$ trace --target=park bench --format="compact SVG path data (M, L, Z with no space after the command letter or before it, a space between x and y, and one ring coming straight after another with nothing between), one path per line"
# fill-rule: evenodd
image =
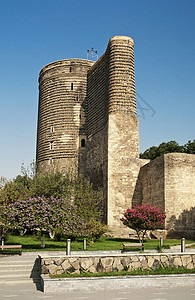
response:
M141 248L142 251L144 251L144 245L143 247L142 243L123 243L123 252L127 251L128 248Z
M1 252L0 253L15 253L12 251L13 252L9 251L11 252L7 251L7 250L20 250L16 252L19 252L19 255L22 255L22 245L0 245ZM6 251L4 251L5 249Z

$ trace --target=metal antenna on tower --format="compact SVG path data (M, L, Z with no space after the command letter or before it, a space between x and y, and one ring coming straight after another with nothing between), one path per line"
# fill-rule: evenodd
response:
M87 50L87 59L91 58L92 60L95 59L96 59L97 62L98 58L98 52L94 50L93 46L91 49L92 50Z

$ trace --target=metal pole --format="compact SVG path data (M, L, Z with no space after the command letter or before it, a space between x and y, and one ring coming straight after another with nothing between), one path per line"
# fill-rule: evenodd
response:
M164 238L160 237L160 247L163 247L163 239Z
M181 252L185 252L185 238L182 238L181 241Z
M70 249L71 243L71 239L67 239L66 251L66 255L70 255Z
M84 242L83 247L85 251L86 249L86 238L84 238Z

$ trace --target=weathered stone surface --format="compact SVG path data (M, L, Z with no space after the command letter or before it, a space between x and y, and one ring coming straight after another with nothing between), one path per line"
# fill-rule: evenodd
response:
M130 266L130 268L136 269L141 267L141 265L140 261L136 261L138 262L132 262Z
M94 259L91 258L87 259L81 260L80 265L80 267L87 271L93 264L93 260Z
M152 264L152 269L156 269L160 267L161 264L160 263L159 259L154 259L153 266Z
M150 256L148 258L148 267L151 268L152 268L154 262L154 258Z
M64 271L62 267L61 268L59 267L56 271L56 275L60 275L64 273Z
M173 265L177 267L179 267L183 265L182 262L181 258L179 257L174 257L173 261Z
M121 264L121 259L119 258L115 258L113 264L112 269L113 267L113 271L118 271L116 270L120 271L124 269L124 267L122 263Z
M161 257L161 262L163 266L164 267L170 266L169 265L169 261L167 256L163 255Z
M132 262L137 262L139 260L138 256L132 256L131 259Z
M62 264L65 259L64 258L60 258L55 260L55 264L59 266L60 265Z
M187 256L182 256L181 258L183 266L185 267L190 263L192 262L192 257L189 255L185 255Z
M107 257L103 257L102 259L101 257L101 262L104 272L111 272L112 270L113 258Z
M186 268L188 269L192 269L195 268L194 264L193 263L189 263Z
M177 254L155 255L149 255L145 254L141 255L131 255L131 254L127 256L120 255L116 255L105 257L106 256L100 257L76 257L72 258L62 257L61 261L62 261L61 265L58 265L55 263L60 261L59 258L52 258L50 266L48 265L48 261L46 261L47 265L45 265L45 261L43 258L41 261L41 265L42 274L48 274L46 273L57 274L61 274L68 271L74 273L80 273L80 268L86 271L89 271L93 273L102 272L120 271L127 267L130 269L135 269L139 268L148 269L156 269L161 265L165 267L168 266L179 267L183 267L189 269L195 268L195 264L194 260L195 254Z
M129 266L132 260L131 257L122 257L121 262L124 268Z
M71 265L68 260L67 258L66 261L65 259L61 265L64 271L65 272L66 272L73 267Z
M49 265L54 263L53 259L52 259L48 258L50 259L45 259L44 262L45 265Z
M73 260L72 262L69 258L69 261L71 265L75 270L79 270L79 261L77 260Z
M44 274L48 274L49 272L49 270L47 266L43 265L42 265L41 269L41 273Z
M52 275L56 275L57 274L57 270L62 269L60 267L54 264L50 264L48 267L49 273Z
M148 263L146 259L144 260L142 260L141 263L141 268L146 269L148 269Z
M195 255L192 255L192 260L195 266Z

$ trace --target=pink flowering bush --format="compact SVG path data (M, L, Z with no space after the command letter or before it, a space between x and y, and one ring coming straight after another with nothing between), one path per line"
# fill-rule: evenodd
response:
M162 228L163 225L166 217L165 211L149 204L146 205L142 204L143 205L138 205L131 209L129 207L123 215L125 216L120 219L122 221L124 225L130 228L135 230L138 236L140 242L143 244L144 237L148 229L149 230L153 230L157 229Z
M35 198L31 198L23 200L19 200L13 203L10 203L7 207L7 214L12 225L16 229L24 231L29 230L33 231L38 230L42 232L44 231L56 234L72 236L78 236L83 234L84 226L84 221L78 216L76 206L71 201L61 198L56 198L52 197L48 198L42 197Z

